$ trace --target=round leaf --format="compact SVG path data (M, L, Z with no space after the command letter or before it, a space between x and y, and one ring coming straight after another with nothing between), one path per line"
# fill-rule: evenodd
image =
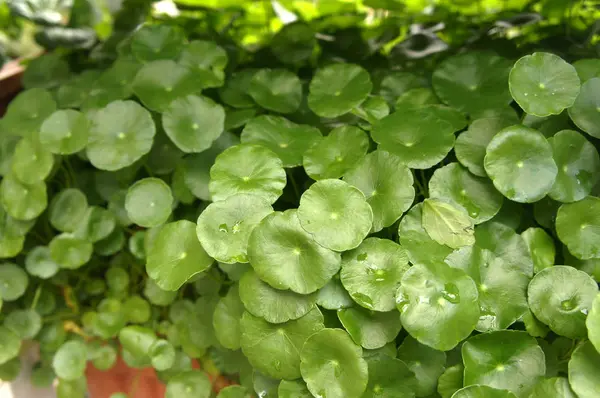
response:
M165 398L210 398L212 391L211 383L207 375L203 372L196 370L190 370L178 374L169 379L166 389Z
M214 201L221 201L237 194L250 194L262 197L270 203L275 202L282 192L286 184L286 175L281 161L274 152L261 146L241 144L229 148L219 154L210 170L210 177L209 190Z
M226 387L219 391L217 398L252 398L252 396L249 392L247 388L239 385L231 385ZM281 392L279 395L281 396Z
M31 185L27 185L22 183L13 177L7 175L0 184L0 200L7 213L12 217L19 220L32 220L39 216L47 207L47 193L46 184L42 182Z
M353 306L354 302L341 283L338 275L336 275L324 286L317 291L316 303L323 308L331 310L338 310L342 308L348 308Z
M224 70L228 62L227 52L221 47L210 41L194 40L187 44L181 53L179 60L181 64L191 68L202 83L202 88L215 87L222 86L224 81Z
M86 368L87 356L87 350L86 345L82 342L77 340L73 340L65 343L60 347L54 356L52 362L52 366L56 374L59 378L72 381L78 379L83 376Z
M41 126L39 137L40 142L46 150L56 154L68 155L78 152L85 148L88 142L89 128L89 121L85 115L77 111L68 109L69 110L60 110L55 112L46 119Z
M31 309L25 310L14 310L7 315L4 321L4 326L11 330L22 340L31 340L37 335L41 328L42 324L42 318L35 310Z
M181 220L164 225L160 230L153 244L148 251L146 267L149 277L153 279L161 289L174 291L178 289L191 278L209 268L214 261L206 252L200 243L195 233L195 224L186 220Z
M422 343L439 350L446 351L452 349L461 341L470 335L478 321L480 314L477 288L473 280L462 271L450 267L445 264L433 265L415 265L405 272L396 298L397 306L401 314L402 324L409 334Z
M12 161L12 168L13 174L19 181L29 185L43 182L46 177L51 173L54 162L54 157L48 150L38 143L26 139L22 139L16 145Z
M343 309L338 310L337 315L342 324L356 343L367 349L375 349L383 347L389 342L394 340L402 328L400 319L400 315L397 311L383 312L374 312L358 307Z
M544 136L535 130L521 126L513 126L504 129L495 135L487 147L484 162L484 166L495 187L506 197L516 202L529 203L540 200L551 190L558 172L556 164L552 156L552 148Z
M292 381L284 380L280 382L278 389L278 398L313 398L313 396L308 389L306 385L302 379Z
M582 83L587 81L595 77L600 77L600 60L596 58L590 58L588 59L580 59L576 61L572 64L575 68Z
M302 86L299 78L291 72L284 69L261 69L254 74L250 82L247 93L251 96L258 105L268 110L281 113L292 113L296 111L300 105L302 98Z
M339 178L366 155L369 145L369 140L367 134L359 128L352 126L341 126L333 130L325 137L306 151L303 158L303 166L309 176L315 180L330 178Z
M68 188L61 191L54 196L50 204L48 213L50 224L56 229L63 232L74 232L81 221L85 217L88 207L88 203L87 198L83 192L75 188Z
M444 371L444 367L446 362L446 353L421 344L409 335L404 340L398 349L397 355L399 360L403 361L414 374L417 382L416 387L416 395L420 397L429 396L435 392L438 379Z
M27 274L21 267L11 263L0 264L0 298L5 301L14 301L24 294L29 281Z
M135 32L131 39L131 51L136 58L143 62L152 61L158 59L174 59L181 51L185 40L182 32L176 27L166 24L155 24L143 26Z
M362 398L414 398L417 386L417 381L414 374L405 363L395 358L385 355L378 355L367 358L369 381L365 392Z
M25 260L25 268L29 274L44 279L48 279L55 275L59 271L59 266L51 257L50 249L45 246L36 246L27 253Z
M173 143L181 150L188 153L193 152L201 152L211 147L212 143L220 136L224 129L225 115L224 109L207 97L190 95L189 96L176 99L169 105L162 117L162 122L166 133Z
M227 80L224 87L219 90L219 96L223 102L235 108L246 108L254 106L255 104L252 98L248 93L252 79L257 70L254 69L246 69L233 73Z
M244 306L240 298L238 286L234 285L229 290L225 296L220 299L215 308L212 321L216 337L221 345L226 348L232 350L238 350L240 347L241 332L240 321L244 312Z
M167 370L171 368L175 362L176 354L175 349L171 343L165 340L161 339L157 339L150 347L149 351L149 355L151 358L152 365L156 370L161 371Z
M162 180L158 178L145 178L139 180L128 189L125 201L125 207L129 219L136 224L148 228L154 227L165 223L171 214L173 203L173 198L170 187Z
M325 285L338 271L341 264L340 255L319 245L301 226L297 216L296 210L292 209L282 213L278 212L273 213L264 218L251 234L248 246L248 255L252 266L260 278L276 289L290 289L294 292L302 294L311 293Z
M413 176L410 171L397 156L381 150L377 150L368 154L357 163L354 168L344 174L344 180L351 185L357 187L365 196L373 212L373 219L372 232L377 232L384 228L392 225L410 206L414 200L415 192L413 185Z
M409 269L407 253L401 246L389 240L372 237L365 240L355 249L344 253L342 260L342 268L340 274L340 278L344 287L350 294L353 300L366 309L384 312L393 310L395 306L395 297L403 275Z
M358 246L370 231L373 219L373 213L363 194L356 188L340 180L326 179L317 182L303 193L298 210L298 218L302 227L314 237L315 241L321 245L332 250L339 251L349 250Z
M4 326L0 326L0 365L6 363L12 359L17 357L19 354L21 346L21 339L12 331Z
M588 337L590 341L594 346L600 353L600 294L597 294L593 302L586 321L586 325L588 333Z
M34 88L19 93L10 103L2 120L4 128L12 134L15 135L32 138L38 134L41 126L45 119L51 115L56 109L56 104L52 96L49 91L39 88Z
M75 269L79 268L88 262L91 258L93 250L93 244L82 239L78 238L71 234L67 233L63 233L53 238L49 245L50 253L52 260L59 264L60 268Z
M461 389L457 391L452 396L452 398L516 398L516 395L511 392L507 390L494 388L484 385L472 385Z
M598 91L600 88L600 77L595 77L585 82L581 87L581 90L572 107L568 111L569 115L575 124L582 130L596 138L600 138L600 127L597 126L600 122L600 113L598 110L600 107L600 95L598 95Z
M532 398L577 398L577 397L570 387L568 379L564 377L556 377L552 378L548 378L541 381L537 384L531 393L529 397Z
M80 221L74 233L75 237L94 243L106 238L115 230L116 224L116 219L112 212L103 208L96 206L87 207L87 210L84 216Z
M545 116L561 113L564 109L572 106L580 90L580 80L574 67L558 56L550 53L537 52L521 58L516 62L510 73L509 80L509 86L512 96L525 112L537 116Z
M432 239L438 243L454 248L470 245L474 244L473 227L473 222L466 210L462 207L458 207L451 204L444 200L436 199L426 199L423 203L423 208L422 221L423 227Z
M339 329L323 329L308 338L302 349L300 369L308 388L313 395L337 397L360 398L365 391L368 380L368 369L367 364L362 357L362 349L354 344L346 332Z
M576 257L583 260L600 257L600 198L589 196L579 201L572 203L564 204L559 208L556 218L556 230L559 238L568 248L570 253Z
M600 388L600 380L597 376L600 371L600 353L596 350L589 340L580 344L574 351L568 364L568 375L570 386L579 398L592 398L596 397Z
M518 396L526 396L536 384L539 378L543 377L546 370L543 351L537 344L536 340L525 332L519 331L498 331L477 335L470 338L462 345L462 356L465 367L464 376L464 384L468 386L475 384L486 385L493 388L508 390Z
M534 266L534 273L538 273L543 269L548 268L554 265L555 255L555 249L554 242L551 236L546 233L542 228L534 228L532 227L521 233L521 235L529 247Z
M271 213L273 209L265 199L255 195L243 195L239 194L230 197L226 200L210 204L198 218L197 227L197 235L198 239L208 254L219 262L231 264L248 262L247 251L249 237L252 231L264 217Z
M319 69L315 74L309 86L308 105L313 112L322 117L332 118L337 117L349 112L354 108L358 106L365 100L372 90L372 83L368 72L358 65L339 63Z

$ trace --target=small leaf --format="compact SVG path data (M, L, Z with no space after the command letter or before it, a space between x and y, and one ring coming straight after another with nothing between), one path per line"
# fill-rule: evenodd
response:
M89 121L84 114L76 111L68 109L69 110L60 110L55 112L46 119L41 126L40 130L39 139L44 148L52 153L66 155L75 153L84 149L88 142L89 128Z
M165 223L171 214L173 203L173 198L170 187L162 180L158 178L145 178L139 180L128 189L125 201L125 207L129 219L136 224L148 228L154 227Z
M337 313L339 320L355 342L356 343L367 349L377 349L394 340L402 328L399 313L395 311L385 312L372 312L360 307L353 307L355 308L340 309Z
M422 220L423 226L431 238L440 244L446 245L452 248L457 248L463 246L471 245L475 242L474 235L473 222L464 208L457 207L443 200L437 199L426 199L423 203L423 211Z
M254 74L250 82L247 93L251 96L258 105L268 110L281 113L292 113L296 111L300 105L302 98L302 86L300 80L296 75L289 71L284 69L261 69Z
M541 228L534 228L532 227L521 233L521 235L527 244L534 264L534 273L537 273L546 268L548 268L554 265L555 257L555 248L553 239Z
M556 220L556 231L559 238L568 248L570 253L576 257L583 260L600 257L600 198L589 196L577 202L564 204L558 209Z
M421 344L409 335L406 337L398 348L398 359L404 362L415 375L417 381L416 388L416 395L422 397L431 395L435 392L438 379L444 371L444 366L446 362L446 354L442 352Z
M71 381L75 381L84 375L87 359L87 349L85 344L80 341L74 340L63 343L54 356L52 362L52 366L56 374L59 378Z
M208 377L204 372L197 370L191 370L182 372L169 379L166 389L165 398L210 398L212 391L211 383Z

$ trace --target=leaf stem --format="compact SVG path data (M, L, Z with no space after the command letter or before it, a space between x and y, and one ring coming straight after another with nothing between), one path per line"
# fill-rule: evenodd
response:
M33 300L30 308L34 311L37 305L41 294L42 285L40 284L37 288L35 292L34 298Z

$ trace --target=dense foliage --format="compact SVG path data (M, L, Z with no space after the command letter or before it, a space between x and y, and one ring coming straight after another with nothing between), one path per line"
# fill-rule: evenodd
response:
M580 21L545 18L548 24L527 34L480 30L494 19L482 12L448 2L427 18L478 15L479 32L450 18L447 30L429 30L385 36L403 26L391 13L369 28L354 11L325 13L308 22L301 19L248 40L249 12L237 29L213 36L215 20L195 30L181 17L144 25L130 34L123 28L118 44L106 40L85 51L53 51L31 62L22 81L26 89L14 99L0 123L0 351L0 379L9 380L19 374L19 349L32 339L39 343L41 359L31 377L35 386L48 385L57 376L59 398L83 397L87 361L100 370L110 370L119 355L131 368L152 367L167 385L167 398L211 397L212 383L206 372L191 369L195 358L212 377L218 372L241 384L220 390L218 397L379 397L594 398L600 395L600 155L600 60L594 49L595 29L577 24L596 12L569 9Z

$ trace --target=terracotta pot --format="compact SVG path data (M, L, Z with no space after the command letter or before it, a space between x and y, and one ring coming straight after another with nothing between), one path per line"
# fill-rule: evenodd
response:
M22 88L21 81L22 76L25 69L20 60L15 60L7 63L0 70L0 117L4 114L9 103L12 99Z

